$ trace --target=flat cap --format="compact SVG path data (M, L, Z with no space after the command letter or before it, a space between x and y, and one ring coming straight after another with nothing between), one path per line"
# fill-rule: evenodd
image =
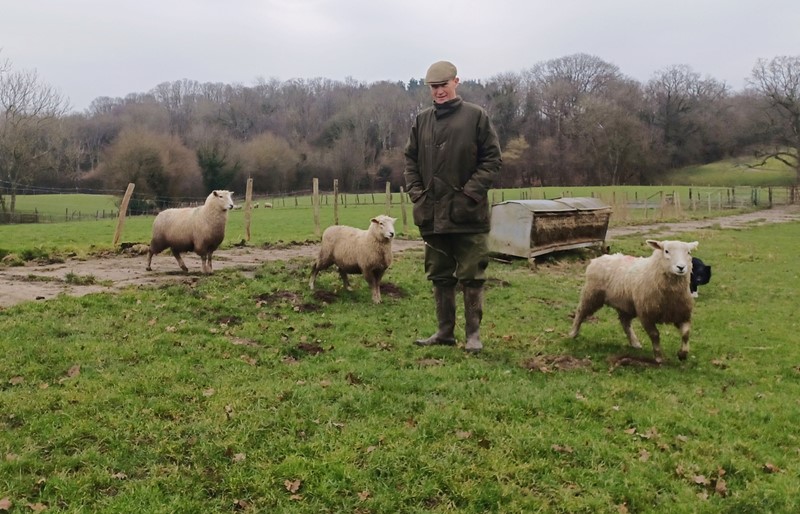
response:
M425 84L428 85L445 83L456 77L457 73L457 69L455 65L448 61L437 61L428 68L425 79Z

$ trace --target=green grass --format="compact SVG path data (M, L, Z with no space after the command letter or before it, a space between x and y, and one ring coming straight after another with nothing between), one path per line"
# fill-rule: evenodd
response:
M485 352L471 357L458 348L417 348L410 341L435 329L431 293L423 274L421 250L400 253L385 278L384 304L372 305L368 286L358 278L353 292L343 291L335 271L321 274L316 295L306 289L310 260L266 263L252 278L232 269L169 286L21 304L0 313L0 499L9 498L16 513L41 503L51 512L293 512L301 513L468 512L797 512L800 507L798 440L800 381L796 292L800 284L795 258L800 222L738 230L706 230L681 237L702 242L696 253L715 269L712 283L700 289L688 362L677 361L679 337L673 326L662 328L665 365L610 367L610 356L651 357L651 349L629 349L613 311L601 310L574 341L566 338L587 258L580 252L550 256L531 272L524 261L490 264L483 329ZM588 365L571 370L531 371L527 362L553 356L589 359ZM626 238L611 250L645 254L642 238ZM458 337L463 338L463 309L459 306Z
M679 169L666 173L662 180L663 184L674 184L715 187L750 186L772 187L777 186L788 186L796 183L796 171L776 159L770 159L765 166L756 168L749 167L758 164L758 160L750 158L738 158L697 166L691 166Z
M116 218L93 221L6 225L2 226L3 239L0 243L0 258L8 254L24 254L32 259L38 259L66 254L77 254L81 256L115 249L113 239L117 224ZM309 207L289 207L272 209L257 209L252 211L251 230L251 244L286 244L320 240L315 231L313 210ZM149 244L154 216L132 216L125 219L120 243L138 243ZM386 208L382 205L361 205L339 209L339 223L368 228L370 217L383 213ZM246 238L244 214L240 209L230 212L223 248L239 243ZM400 237L419 237L419 232L410 219L409 211L408 229L403 231L402 222L398 220L397 227ZM319 226L323 229L334 222L333 207L321 209ZM391 207L389 214L400 218L400 205Z
M81 215L85 217L90 216L102 216L104 212L106 216L113 216L119 209L119 198L109 195L75 194L44 194L42 195L18 195L16 199L16 210L24 212L37 212L46 219L56 221L62 221L66 218Z
M737 211L744 211L768 206L768 191L762 189L740 188L714 188L683 186L622 186L618 187L534 188L491 191L491 198L494 203L508 200L554 198L560 196L582 196L599 198L612 206L611 226L643 223L666 222L713 217ZM118 250L113 243L117 220L108 218L90 221L8 225L1 226L0 259L13 253L23 261L38 259L63 259L68 253L80 256ZM294 198L274 198L272 209L260 208L252 211L250 244L257 245L318 241L310 196ZM370 217L387 212L383 194L341 195L338 211L338 223L367 228ZM133 216L126 219L120 243L149 243L154 216ZM400 237L419 238L419 233L413 222L410 203L405 205L406 222L404 227L399 194L395 192L388 213L398 219L396 226ZM239 243L246 238L244 214L240 209L230 213L223 249ZM320 210L320 230L334 223L335 215L332 195L325 195ZM77 197L70 210L76 210L90 203L86 195L54 195L56 200L69 203L69 197ZM785 190L774 191L774 203L786 203ZM661 208L662 198L673 195L676 203L668 208ZM20 202L35 201L44 195L18 198ZM98 202L111 202L110 197L97 197ZM752 206L753 194L757 194L758 206ZM54 208L57 213L65 207L60 205Z

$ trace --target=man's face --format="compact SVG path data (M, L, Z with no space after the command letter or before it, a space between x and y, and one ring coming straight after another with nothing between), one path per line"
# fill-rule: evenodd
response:
M457 97L456 89L460 80L456 77L443 84L432 84L429 86L431 90L431 94L434 102L438 104L442 104Z

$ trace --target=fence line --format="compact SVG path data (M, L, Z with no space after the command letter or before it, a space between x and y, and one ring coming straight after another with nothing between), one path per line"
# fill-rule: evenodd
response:
M662 218L680 211L704 211L796 204L800 199L797 186L761 187L740 186L735 188L682 186L677 188L664 187L646 197L638 193L606 188L594 193L591 188L581 187L581 192L589 189L589 193L576 194L570 189L561 189L557 195L547 195L546 191L554 188L522 188L510 190L494 190L489 194L492 204L512 200L552 199L558 197L589 196L598 198L614 207L615 217L626 219L627 215L639 214L647 218ZM387 187L385 192L344 192L339 190L338 181L334 181L332 191L318 190L317 208L334 207L335 220L338 224L338 209L350 206L385 205L387 209L395 205L404 206L409 203L406 191L393 192ZM31 211L17 209L14 213L0 212L0 224L37 223L52 223L70 221L85 221L118 218L118 210L97 210L93 212L65 209L63 216L51 213L43 214L38 208ZM277 195L253 195L251 208L269 207L276 208L310 209L315 208L314 189L309 191L293 192ZM184 200L163 205L166 207L200 206L205 199ZM140 210L131 205L126 213L130 216L154 215L158 210ZM242 208L242 201L236 208Z

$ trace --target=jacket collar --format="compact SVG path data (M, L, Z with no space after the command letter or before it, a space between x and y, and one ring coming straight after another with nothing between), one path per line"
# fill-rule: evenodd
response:
M449 115L456 111L462 104L463 102L461 97L457 97L453 99L441 104L434 103L435 113L436 118L438 119Z

